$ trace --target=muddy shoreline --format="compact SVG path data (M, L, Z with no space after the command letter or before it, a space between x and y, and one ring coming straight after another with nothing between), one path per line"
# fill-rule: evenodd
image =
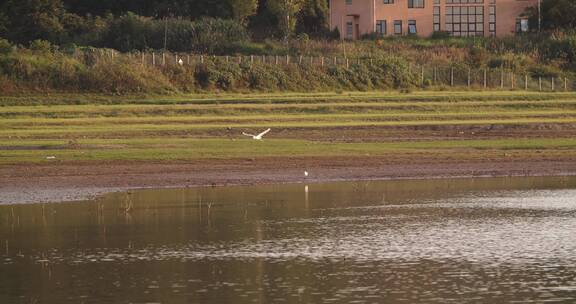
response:
M189 162L158 162L61 163L17 165L0 166L0 204L38 203L87 200L106 193L147 188L181 188L203 186L249 185L280 183L310 183L361 180L407 179L494 177L511 176L561 176L576 175L576 159L532 159L483 161L479 162L463 161L415 159L411 161L396 162L390 159L374 157L366 158L354 157L332 158L304 158L278 158L223 160L201 160ZM311 174L307 177L303 176L304 169Z

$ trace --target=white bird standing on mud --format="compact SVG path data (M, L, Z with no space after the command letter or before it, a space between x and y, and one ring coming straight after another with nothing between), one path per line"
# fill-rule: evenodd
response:
M271 130L269 127L268 129L259 134L256 135L250 134L243 132L241 133L245 136L248 136L253 138L255 140L262 140L262 137L266 134Z

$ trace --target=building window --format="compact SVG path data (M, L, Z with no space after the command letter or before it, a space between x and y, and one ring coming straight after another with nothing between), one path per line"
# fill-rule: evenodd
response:
M408 20L408 33L411 34L417 34L416 20Z
M408 8L424 8L424 1L426 0L408 0Z
M352 5L352 0L345 0L346 5Z
M446 0L446 4L479 4L484 3L484 0ZM489 0L492 1L494 0Z
M386 35L387 33L387 25L386 20L378 20L376 23L376 33L377 33L382 36Z
M440 13L441 9L440 6L434 6L433 11L433 30L437 32L438 31L440 31L440 26L441 20Z
M440 0L434 0L434 4L436 5L440 5Z
M394 4L394 0L383 0L383 4Z
M496 7L494 6L490 6L489 9L489 29L490 35L495 36L496 34Z
M394 34L397 35L402 35L402 21L400 20L395 20L394 23Z
M524 18L516 18L516 33L524 33L529 31L529 28L528 19Z
M446 6L445 30L451 33L452 36L460 37L479 36L484 36L484 6Z
M346 25L346 37L349 39L353 39L353 23L351 22L347 22Z
M520 23L521 25L520 30L521 28L521 32L528 32L529 30L529 20L525 18L521 18Z

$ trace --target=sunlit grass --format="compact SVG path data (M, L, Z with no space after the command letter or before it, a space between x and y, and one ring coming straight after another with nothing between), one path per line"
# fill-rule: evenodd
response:
M398 157L405 154L440 155L482 158L482 153L512 151L527 153L538 151L567 155L576 151L576 140L568 138L550 138L552 132L545 133L549 138L479 138L469 135L463 140L439 138L435 140L399 141L355 140L339 134L340 130L360 129L369 136L371 128L380 132L390 128L446 127L454 133L463 126L477 126L488 129L495 125L520 127L530 125L576 125L576 93L481 92L420 92L408 94L393 92L361 92L357 93L317 93L259 94L251 96L238 94L178 96L157 98L145 97L76 96L62 95L48 96L45 103L37 97L15 97L6 104L18 104L30 98L41 105L0 105L0 163L39 162L48 161L45 156L55 156L60 161L145 160L163 161L214 158L293 157L317 157L383 155ZM242 137L241 131L258 131L269 127L274 129L261 143ZM302 130L308 130L320 135L323 141L299 140L295 133Z
M17 118L0 120L0 128L38 127L42 126L109 125L166 124L191 124L200 125L204 124L225 123L232 125L258 122L262 123L297 122L340 122L344 123L376 121L417 121L421 120L428 121L446 121L478 119L482 118L505 119L539 117L543 118L564 117L576 117L576 110L559 110L537 111L533 110L509 111L501 111L445 112L422 112L363 114L294 114L272 115L248 115L238 116L234 115L188 116L172 116L126 117L59 118Z
M81 140L71 144L64 141L18 141L4 142L0 147L11 147L15 150L0 150L0 163L37 162L45 162L47 156L55 156L59 161L138 160L187 160L213 158L292 157L358 156L399 155L406 153L448 153L468 151L497 150L505 151L530 150L568 150L576 154L576 139L513 139L491 140L444 140L412 142L350 143L313 142L301 140L275 140L255 141L248 139L235 140L223 139L193 139L157 138L159 139L115 140Z
M67 105L104 104L108 105L117 104L241 104L249 103L256 104L273 104L310 103L344 101L368 102L373 101L445 101L464 101L477 100L481 101L500 100L555 100L576 98L576 92L544 92L506 91L420 91L409 93L401 93L394 91L370 91L368 92L345 92L337 93L333 92L319 93L292 93L288 92L278 93L247 93L197 94L166 96L156 96L152 95L140 96L116 96L89 94L56 94L32 96L0 96L0 105L8 106L25 105Z
M112 135L117 136L137 136L149 133L163 133L194 131L200 130L207 131L212 130L223 131L232 126L231 124L220 123L208 124L158 124L151 123L147 124L97 125L63 126L25 126L10 129L6 128L0 129L0 137L35 137L74 136L107 137ZM373 127L418 126L476 125L491 125L495 124L504 125L513 125L545 123L550 124L576 124L576 117L562 118L529 118L495 119L486 116L486 119L454 120L417 120L395 121L359 121L325 122L312 121L300 122L285 122L269 121L233 124L234 128L243 130L254 129L260 129L265 127L286 129L295 128L300 128Z

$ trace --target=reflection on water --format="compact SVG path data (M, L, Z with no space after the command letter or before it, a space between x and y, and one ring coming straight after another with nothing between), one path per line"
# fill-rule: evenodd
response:
M110 195L95 202L30 205L0 206L0 303L427 303L506 302L511 303L576 302L576 177L554 178L513 178L417 181L394 181L167 190L148 190Z

